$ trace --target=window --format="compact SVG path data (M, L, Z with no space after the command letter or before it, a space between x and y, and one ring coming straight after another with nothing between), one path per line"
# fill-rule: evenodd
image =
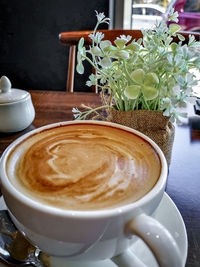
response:
M184 6L184 11L189 12L199 12L200 14L200 0L187 0Z
M155 9L151 8L146 8L146 15L153 15L158 16L162 16L162 13L159 11Z
M142 15L142 8L134 8L133 6L133 14L136 15Z

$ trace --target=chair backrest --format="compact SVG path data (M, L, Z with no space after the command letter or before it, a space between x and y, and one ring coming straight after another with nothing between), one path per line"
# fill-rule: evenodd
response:
M73 32L63 32L59 34L59 39L62 44L70 47L69 54L68 74L67 77L67 91L69 92L73 92L74 88L74 79L76 59L76 52L79 40L80 40L83 36L85 40L84 44L87 45L91 45L92 43L91 39L88 36L94 31L75 31ZM133 37L133 39L138 39L143 37L142 32L139 30L127 30L116 29L112 30L99 30L104 34L104 38L105 40L109 40L113 43L115 39L121 35L129 35ZM188 42L189 38L189 34L193 34L194 35L196 40L199 40L199 34L192 33L186 32L181 32L181 33L185 38L185 42ZM92 88L92 92L97 92L97 88L93 87ZM179 42L178 38L177 38L173 40L177 42Z

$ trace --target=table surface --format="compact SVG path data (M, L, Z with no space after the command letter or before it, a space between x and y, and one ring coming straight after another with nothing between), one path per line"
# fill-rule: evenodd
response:
M191 108L189 119L184 122L184 124L180 126L176 126L175 137L172 154L172 160L170 165L166 191L178 208L184 220L186 226L188 237L188 256L186 266L189 267L195 267L200 266L200 116L195 115ZM82 103L94 107L101 104L99 96L93 93L72 93L49 91L30 91L35 109L36 113L35 121L25 130L17 133L0 133L0 156L6 147L16 138L29 131L44 125L56 122L63 121L73 120L72 107L79 107Z

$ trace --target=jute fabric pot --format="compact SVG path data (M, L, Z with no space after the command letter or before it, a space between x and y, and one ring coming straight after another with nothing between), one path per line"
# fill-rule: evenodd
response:
M160 147L164 154L166 158L169 167L170 164L173 144L175 131L174 125L170 122L168 117L162 115L162 112L145 110L137 110L124 112L115 110L116 109L110 109L108 112L108 121L124 125L137 130L143 133L149 137Z

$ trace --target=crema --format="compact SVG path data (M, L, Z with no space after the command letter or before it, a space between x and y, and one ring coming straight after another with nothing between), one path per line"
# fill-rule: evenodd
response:
M159 156L152 146L141 137L128 131L111 126L96 124L84 123L86 124L77 123L75 124L64 125L44 130L30 136L22 142L12 151L7 162L6 171L11 182L15 187L19 191L38 202L61 209L74 210L91 210L115 208L121 205L128 204L136 201L149 192L155 185L160 175L161 167Z

